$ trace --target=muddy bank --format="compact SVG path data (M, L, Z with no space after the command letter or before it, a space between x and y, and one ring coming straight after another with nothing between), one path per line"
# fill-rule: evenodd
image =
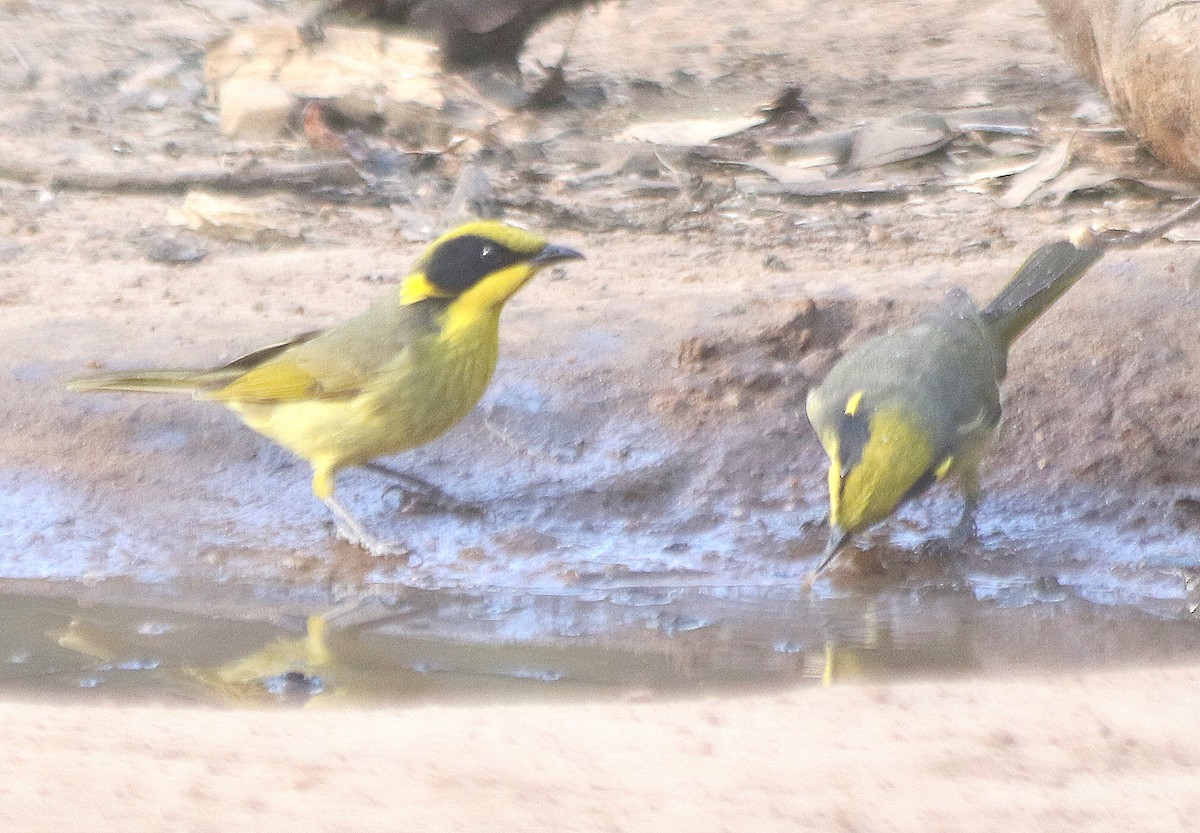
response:
M344 474L345 496L380 533L408 541L416 558L375 558L333 539L322 507L307 492L307 467L247 430L219 407L171 398L69 394L61 381L95 362L111 367L217 361L296 329L290 298L313 298L304 323L336 318L334 303L350 311L385 290L355 273L366 266L400 271L415 248L322 255L335 294L304 288L322 277L295 273L298 254L264 254L253 258L254 284L226 279L238 261L219 261L180 272L151 266L90 268L84 280L69 272L0 319L11 342L32 348L9 367L21 396L7 401L6 487L10 518L4 572L21 578L126 575L148 581L199 577L345 590L401 584L431 587L534 587L565 592L611 584L797 584L819 550L825 499L822 455L802 412L807 389L849 343L916 318L951 285L965 284L980 300L1006 279L1017 260L980 257L930 268L897 266L885 274L890 285L867 284L871 269L764 271L759 250L665 240L649 258L640 239L566 237L593 257L566 280L537 282L506 313L502 365L486 402L458 430L399 461L421 476L487 509L483 520L403 513L373 474ZM1111 255L1018 344L1012 356L1004 427L986 466L982 546L959 559L959 569L993 577L1025 572L1070 584L1122 585L1130 599L1160 597L1192 559L1192 473L1200 467L1194 373L1194 300L1181 273L1186 255L1149 251ZM957 512L956 496L937 490L866 540L900 545L886 560L903 581L913 547ZM117 324L87 314L118 296L137 303ZM164 292L179 294L166 313L158 307ZM800 247L772 250L803 258ZM917 571L914 582L941 581Z

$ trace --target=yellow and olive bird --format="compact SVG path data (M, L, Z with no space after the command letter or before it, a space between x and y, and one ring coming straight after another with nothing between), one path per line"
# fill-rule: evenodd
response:
M901 505L947 477L954 476L966 497L962 515L951 536L951 545L960 545L975 535L974 516L981 497L979 466L988 442L1001 418L1000 386L1006 374L1008 351L1013 342L1112 247L1132 248L1159 237L1172 226L1200 212L1199 200L1150 228L1139 232L1116 230L1078 235L1077 242L1060 241L1040 247L981 312L961 289L952 292L945 305L915 327L869 340L842 357L807 398L807 414L830 461L828 472L830 536L815 577L834 559L849 536L890 516Z
M491 220L465 224L439 237L425 250L401 285L363 313L335 327L263 348L216 369L131 371L75 380L69 385L76 390L181 393L221 403L238 414L247 425L308 461L312 467L312 492L333 512L342 536L373 551L386 550L335 497L335 476L343 468L370 465L372 460L429 443L463 419L486 391L498 358L500 313L505 303L543 267L583 256L516 227Z
M974 535L974 515L981 496L978 465L1001 415L1000 385L1006 375L1007 351L1014 340L1101 257L1105 249L1096 244L1061 241L1040 248L989 305L980 312L963 290L952 290L945 305L915 327L871 339L842 357L807 398L807 414L831 462L828 471L830 537L817 573L829 564L850 535L890 516L901 504L919 495L936 482L954 475L965 494L965 508L950 540L959 545Z

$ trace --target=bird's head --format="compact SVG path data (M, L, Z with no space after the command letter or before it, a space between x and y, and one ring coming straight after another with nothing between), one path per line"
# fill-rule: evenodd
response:
M570 248L549 243L536 234L501 222L487 220L468 223L443 234L428 246L400 287L401 304L412 304L431 298L453 299L453 306L465 314L496 311L541 269L551 264L584 257Z
M808 413L830 460L828 473L830 538L825 557L831 558L851 534L889 517L905 500L917 495L949 471L954 458L936 462L930 435L923 429L918 415L896 404L867 402L861 390L838 404L821 402L818 396L809 395Z

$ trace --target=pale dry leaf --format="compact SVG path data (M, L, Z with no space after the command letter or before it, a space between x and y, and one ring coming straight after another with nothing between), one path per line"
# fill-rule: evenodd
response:
M1044 152L1031 167L1015 176L1008 190L996 200L1004 208L1014 208L1023 204L1033 195L1058 176L1068 164L1071 154L1071 138L1066 138L1053 147Z
M847 164L850 168L859 170L876 167L922 157L940 149L949 143L953 135L945 120L935 114L916 112L890 119L879 120L866 123L857 132Z
M169 209L167 219L173 225L184 227L211 237L228 239L249 243L293 243L303 241L303 232L283 219L272 218L269 206L254 200L214 195L194 190L186 196L181 206Z
M689 147L702 146L718 139L727 138L764 123L765 119L761 117L728 117L724 118L713 118L685 119L669 121L647 122L631 125L617 135L618 140L647 142L653 144Z

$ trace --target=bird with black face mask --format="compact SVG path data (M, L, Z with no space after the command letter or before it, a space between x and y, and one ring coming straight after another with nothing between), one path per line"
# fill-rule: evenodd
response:
M576 250L548 243L536 234L495 221L478 221L453 229L430 244L401 285L360 315L328 330L304 334L290 341L266 347L216 369L130 371L74 380L70 385L75 390L181 393L221 403L235 412L249 426L308 461L312 467L312 492L334 513L341 535L373 551L388 551L388 545L372 536L335 497L335 476L342 468L372 465L372 460L429 443L459 422L476 405L490 382L498 357L500 313L505 303L545 266L582 257Z

